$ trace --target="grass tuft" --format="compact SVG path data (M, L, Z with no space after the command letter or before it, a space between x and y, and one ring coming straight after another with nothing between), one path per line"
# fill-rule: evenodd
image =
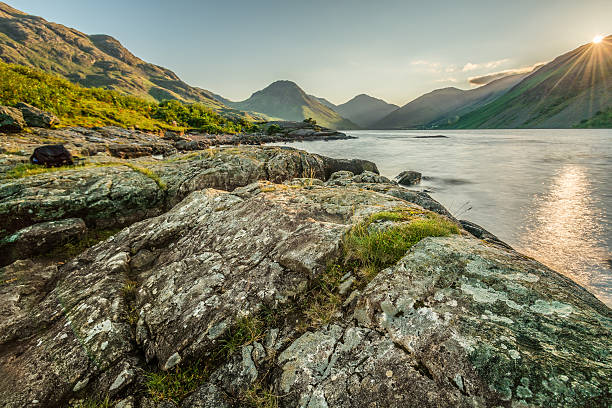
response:
M272 390L265 389L258 381L242 395L244 404L248 407L253 408L279 408L279 396L273 393Z
M110 408L114 407L115 403L110 401L108 395L104 400L99 399L95 399L89 398L70 404L68 408Z
M168 401L178 403L188 395L194 391L207 380L209 373L206 365L196 360L196 362L188 366L183 367L179 366L167 372L152 372L147 374L146 388L150 396L156 401Z
M221 347L217 354L229 356L239 349L246 345L251 344L264 338L266 334L264 330L265 326L264 321L258 316L246 316L237 320L237 321L228 331L222 340L220 341Z
M144 175L154 181L158 186L162 190L167 190L167 185L161 178L158 174L149 169L136 165L132 163L121 163L124 165Z

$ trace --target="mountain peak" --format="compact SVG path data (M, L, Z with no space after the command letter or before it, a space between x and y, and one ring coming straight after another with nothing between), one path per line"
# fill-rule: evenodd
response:
M15 16L24 16L28 14L14 8L3 2L0 2L0 17L5 18L12 18Z

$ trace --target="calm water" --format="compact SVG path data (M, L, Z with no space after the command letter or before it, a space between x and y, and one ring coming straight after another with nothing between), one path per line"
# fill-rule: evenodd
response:
M343 141L290 143L289 145L312 152L340 158L364 158L375 162L383 175L392 178L405 169L420 171L425 178L418 188L426 190L459 218L469 220L481 225L520 251L565 274L589 289L608 305L612 305L612 130L486 130L482 131L347 131L360 139ZM422 139L414 136L440 134L450 138Z

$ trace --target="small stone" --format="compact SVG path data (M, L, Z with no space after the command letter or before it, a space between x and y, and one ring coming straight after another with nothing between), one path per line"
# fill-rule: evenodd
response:
M181 359L181 357L178 352L176 352L170 356L162 369L166 371L180 363Z
M393 375L393 371L391 370L387 370L385 373L386 377L391 378Z

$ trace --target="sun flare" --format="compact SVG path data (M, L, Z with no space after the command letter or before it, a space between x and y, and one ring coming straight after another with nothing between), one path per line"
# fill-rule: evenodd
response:
M601 43L604 37L602 36L604 35L596 35L593 39L593 43L596 44Z

